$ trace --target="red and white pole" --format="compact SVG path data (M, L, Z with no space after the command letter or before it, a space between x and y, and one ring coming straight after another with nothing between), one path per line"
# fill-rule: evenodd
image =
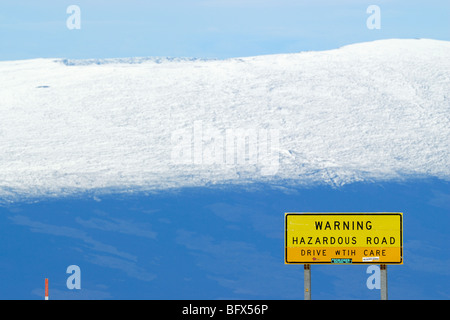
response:
M48 278L45 278L45 300L48 300Z

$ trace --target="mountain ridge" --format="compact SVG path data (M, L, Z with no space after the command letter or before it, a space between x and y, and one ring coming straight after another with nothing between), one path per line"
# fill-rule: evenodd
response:
M162 190L171 188L220 184L272 183L289 180L299 184L322 183L338 186L359 181L373 181L425 176L449 180L450 102L450 41L424 39L391 39L348 45L338 49L215 60L187 58L133 58L73 60L69 59L38 59L0 62L0 172L0 197L60 195L70 194L77 190ZM230 151L231 145L226 145L227 133L238 142L244 136L243 148Z

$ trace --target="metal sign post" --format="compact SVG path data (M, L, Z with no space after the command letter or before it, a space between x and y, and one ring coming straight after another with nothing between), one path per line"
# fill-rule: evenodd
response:
M311 300L311 273L310 264L305 264L304 267L304 300Z
M387 279L387 265L383 264L381 265L380 266L380 286L381 296L381 300L388 300L388 296Z
M311 264L336 265L369 265L380 264L380 278L381 300L387 300L387 264L403 264L403 213L399 212L337 213L317 213L306 212L302 213L285 213L285 264L304 264L304 300L311 300Z

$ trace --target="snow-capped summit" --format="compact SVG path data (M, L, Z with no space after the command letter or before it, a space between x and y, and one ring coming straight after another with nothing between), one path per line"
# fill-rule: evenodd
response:
M426 176L450 179L450 42L424 39L416 40L391 39L350 45L335 50L215 60L156 58L107 59L99 60L38 59L0 62L0 197L62 195L91 190L146 190L228 183L266 182L315 183L323 182L338 185L357 181Z

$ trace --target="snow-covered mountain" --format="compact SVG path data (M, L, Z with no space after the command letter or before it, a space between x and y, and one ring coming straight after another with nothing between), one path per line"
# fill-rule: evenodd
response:
M450 176L450 42L433 40L405 40L393 39L350 45L335 50L215 60L154 58L109 59L97 60L40 59L0 62L0 198L7 199L22 196L63 195L85 191L112 191L149 190L214 184L258 182L307 184L324 183L339 185L356 181L393 179L409 177L430 176L448 180Z

